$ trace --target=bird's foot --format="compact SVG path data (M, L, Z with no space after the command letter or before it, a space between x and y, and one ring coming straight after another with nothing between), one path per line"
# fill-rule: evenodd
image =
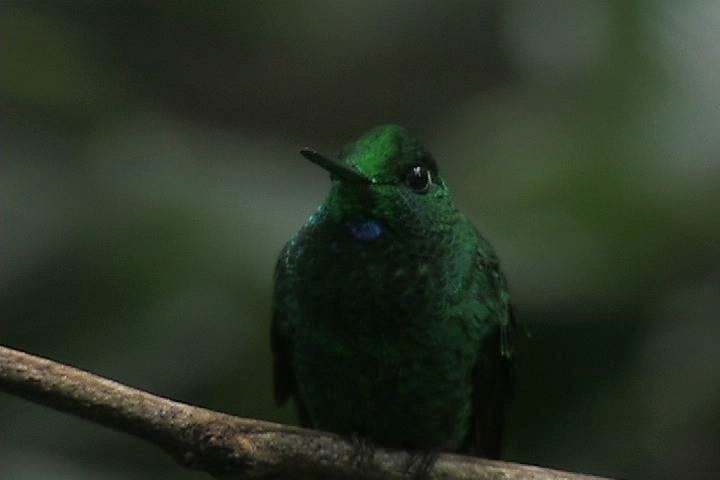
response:
M351 434L350 439L353 449L351 456L351 461L354 467L364 470L371 466L373 462L375 453L375 447L373 443L367 439L357 434Z
M404 468L406 474L411 475L414 480L427 480L431 478L431 472L439 455L439 451L432 451L428 452L411 452Z

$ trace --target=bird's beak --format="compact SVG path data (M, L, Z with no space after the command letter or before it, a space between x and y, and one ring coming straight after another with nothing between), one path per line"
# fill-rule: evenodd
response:
M329 172L333 178L352 183L370 183L370 180L366 176L347 165L337 160L328 158L320 154L313 150L304 147L300 152L302 156Z

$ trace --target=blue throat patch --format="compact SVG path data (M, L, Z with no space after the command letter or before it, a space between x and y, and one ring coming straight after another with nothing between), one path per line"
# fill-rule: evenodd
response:
M383 234L384 230L383 226L378 222L374 220L368 220L366 221L361 221L349 222L346 224L349 229L352 236L356 239L362 241L370 241L375 240Z

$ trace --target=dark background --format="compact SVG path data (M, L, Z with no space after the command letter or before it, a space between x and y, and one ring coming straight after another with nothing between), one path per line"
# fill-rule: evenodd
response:
M232 2L0 2L0 343L81 367L152 392L239 415L292 423L293 410L276 408L272 401L268 333L273 266L278 250L322 200L329 186L327 176L296 154L306 144L330 154L374 124L396 122L406 126L433 150L458 205L494 243L502 258L521 317L534 335L520 361L518 394L507 438L508 460L633 479L716 478L720 467L720 277L719 162L720 4L712 1L484 1ZM175 466L170 458L139 440L0 394L0 479L209 478Z

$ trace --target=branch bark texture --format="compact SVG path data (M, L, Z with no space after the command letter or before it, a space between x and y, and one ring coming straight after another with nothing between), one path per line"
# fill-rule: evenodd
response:
M63 364L0 346L0 390L147 440L165 450L186 467L203 470L218 478L259 479L384 479L397 480L414 478L412 456L407 452L377 448L371 458L359 459L356 446L345 439L333 434L237 417L166 399ZM442 454L430 472L429 479L520 480L603 480L601 478L525 465L453 455Z

